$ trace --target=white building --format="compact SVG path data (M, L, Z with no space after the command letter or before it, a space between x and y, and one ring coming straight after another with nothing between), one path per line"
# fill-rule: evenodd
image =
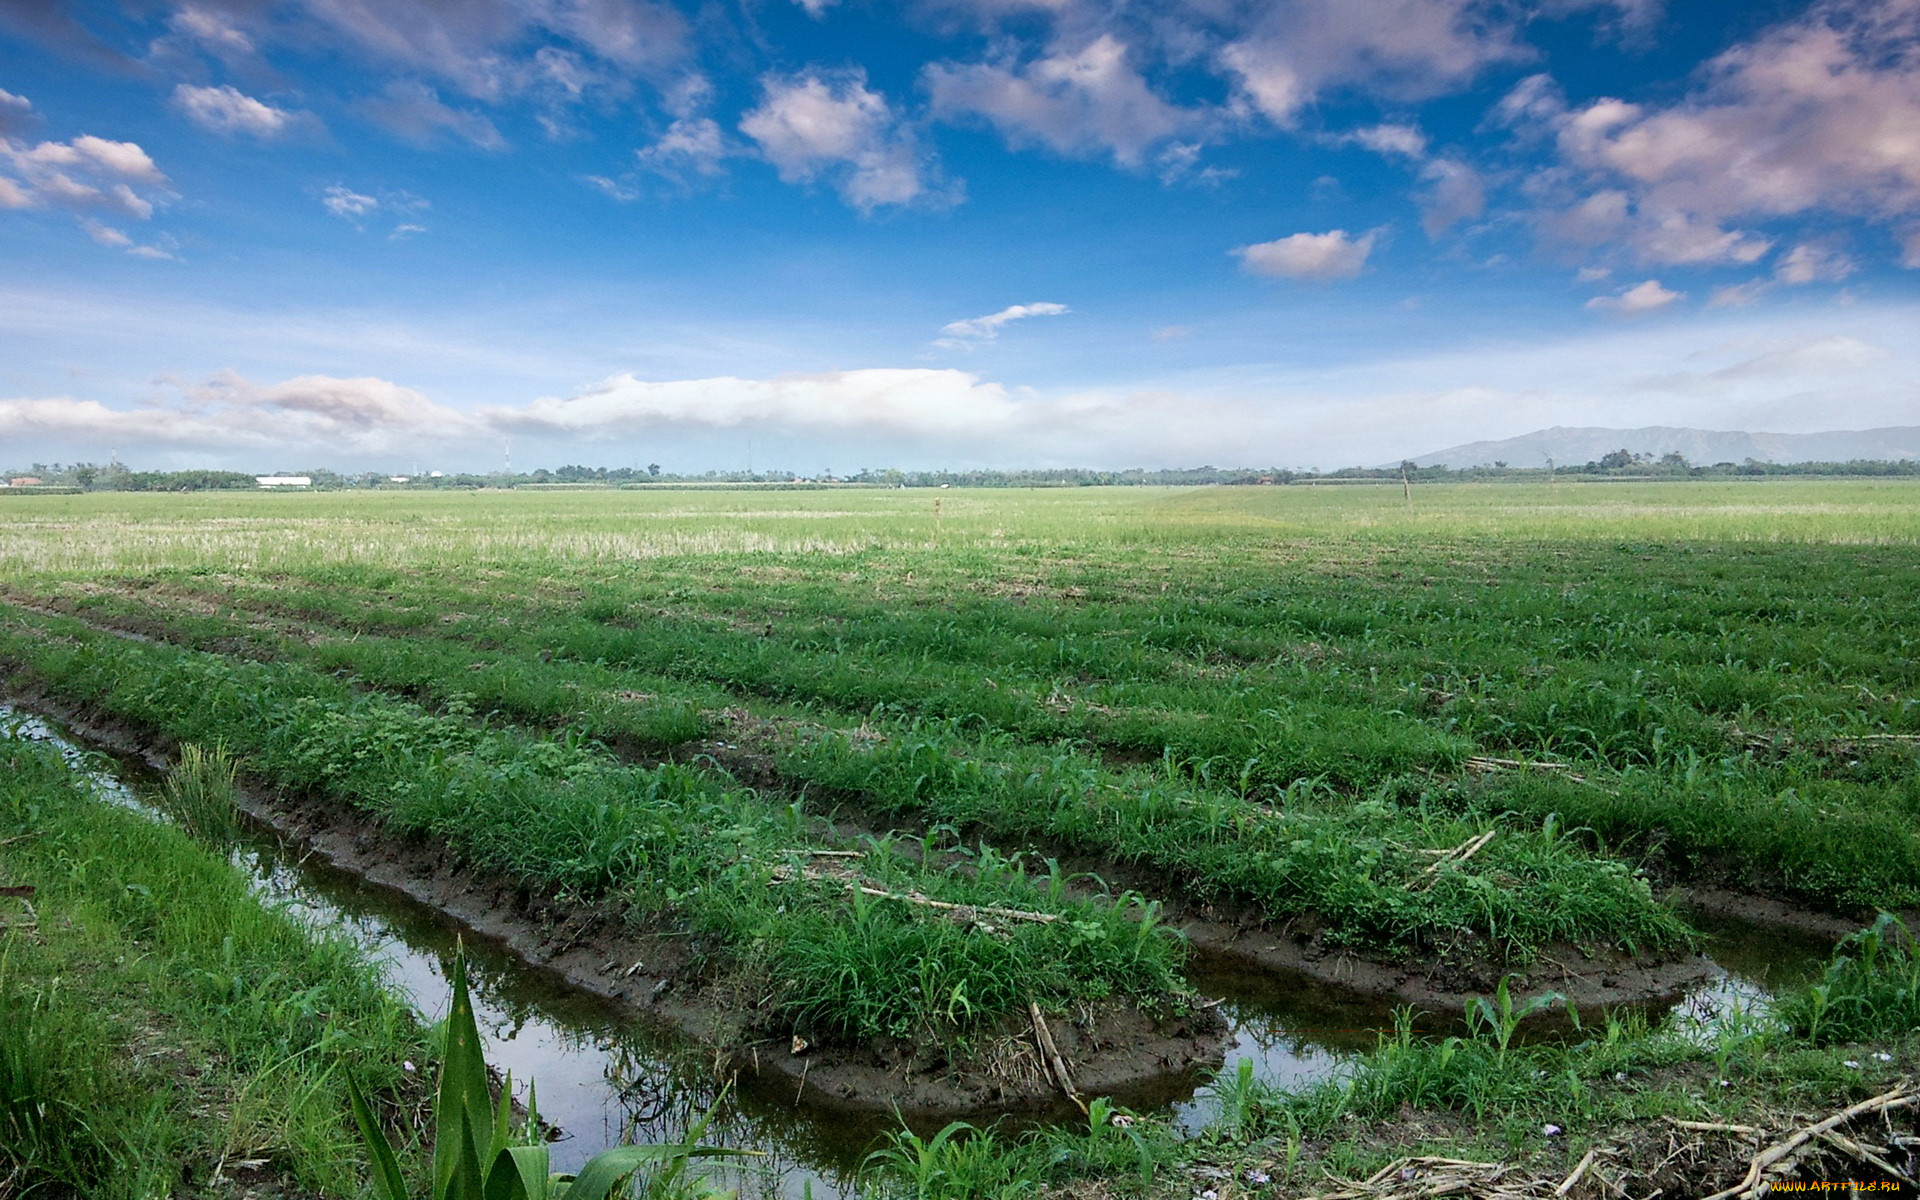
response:
M290 487L311 487L313 478L307 476L276 475L256 476L257 485L263 488Z

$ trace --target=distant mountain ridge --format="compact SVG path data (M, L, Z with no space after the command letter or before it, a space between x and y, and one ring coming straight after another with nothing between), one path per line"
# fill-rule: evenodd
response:
M1898 461L1920 458L1920 425L1796 434L1714 430L1658 426L1629 429L1557 426L1502 440L1473 442L1413 457L1419 466L1473 467L1502 462L1511 467L1541 467L1549 457L1559 466L1581 465L1620 449L1656 456L1677 452L1696 465L1753 460L1781 463L1865 460Z

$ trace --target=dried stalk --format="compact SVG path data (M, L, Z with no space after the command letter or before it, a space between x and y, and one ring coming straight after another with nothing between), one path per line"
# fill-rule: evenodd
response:
M1802 1129L1758 1154L1752 1159L1746 1175L1740 1183L1711 1196L1706 1200L1732 1200L1735 1196L1757 1196L1762 1174L1809 1142L1863 1115L1908 1107L1920 1102L1920 1096L1909 1093L1904 1083L1885 1093L1854 1105Z
M1043 1054L1043 1060L1053 1081L1059 1086L1068 1099L1085 1111L1085 1105L1082 1100L1043 1015L1035 1002L1029 1001L1029 1010L1036 1040Z
M1465 862L1492 840L1498 830L1490 829L1460 845L1445 851L1428 866L1419 878L1410 885L1411 890L1419 891L1431 886L1437 880L1440 867L1450 863L1457 864Z
M902 893L875 887L857 878L804 869L798 877L776 868L769 880L770 884L791 883L797 878L811 880L833 880L845 883L850 889L875 898L889 899L945 911L1040 923L1053 923L1061 919L1060 914L1007 908L989 905L979 906L936 900L916 892Z

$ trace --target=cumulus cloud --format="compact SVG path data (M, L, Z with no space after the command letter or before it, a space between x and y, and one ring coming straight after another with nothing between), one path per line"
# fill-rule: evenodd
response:
M222 57L231 59L252 56L256 51L252 39L223 15L198 6L188 5L175 12L168 20L169 29L176 35L197 44Z
M456 137L482 149L496 151L505 149L507 143L489 118L476 111L455 108L442 101L434 89L416 81L396 81L388 86L381 96L367 100L362 106L374 120L404 140L420 145L430 145L444 136Z
M1062 315L1072 311L1067 305L1051 302L1038 302L1029 304L1016 304L994 313L974 318L953 321L943 326L940 332L944 336L934 344L949 348L968 349L979 343L995 340L1002 327L1012 322L1038 316Z
M1424 185L1415 197L1421 209L1423 228L1429 238L1436 238L1454 225L1479 218L1486 210L1486 186L1479 172L1465 162L1451 158L1437 158L1424 165L1420 176Z
M1848 255L1832 246L1816 243L1802 243L1794 247L1779 259L1775 269L1775 278L1785 285L1803 285L1818 282L1837 282L1846 278L1857 270L1857 263Z
M458 4L421 0L305 0L306 15L365 54L434 79L470 97L494 103L552 80L554 61L525 50L542 32L565 39L575 51L621 69L604 76L597 72L580 75L616 88L627 73L657 69L680 58L685 50L686 22L670 6L634 0L462 0Z
M380 206L379 200L375 197L355 192L343 185L331 185L324 190L322 203L329 213L344 219L353 220L363 217L377 210Z
M910 131L901 124L882 95L867 88L863 72L855 72L829 77L811 72L792 77L764 77L762 103L743 118L739 126L787 183L804 183L829 177L847 202L864 213L882 205L902 205L933 197L921 154Z
M166 197L167 180L140 145L84 135L65 142L44 141L32 146L0 137L0 208L59 208L77 212L104 211L139 220L151 218L156 201Z
M1236 79L1246 102L1278 125L1295 125L1301 110L1330 88L1351 87L1405 101L1428 98L1468 84L1488 66L1526 58L1530 52L1515 40L1513 24L1493 5L1476 0L1298 0L1294 3L1265 6L1265 18L1254 30L1228 43L1220 52L1220 62Z
M1804 241L1777 258L1771 277L1754 279L1716 289L1708 303L1714 307L1742 306L1754 301L1777 286L1800 286L1822 282L1840 282L1855 272L1859 265L1852 257L1829 243Z
M709 117L688 117L677 118L656 142L637 151L635 156L642 168L682 182L690 176L717 176L723 172L722 161L729 153L725 136L717 123Z
M1543 76L1526 81L1500 105L1499 116L1511 122L1550 130L1563 161L1599 189L1545 224L1551 233L1624 238L1641 261L1657 263L1753 262L1768 250L1768 239L1738 227L1742 223L1827 211L1889 222L1908 219L1920 202L1920 42L1920 8L1904 0L1830 0L1719 55L1704 68L1702 87L1676 103L1658 106L1605 98L1573 110ZM1607 220L1596 223L1577 209L1605 208Z
M886 465L1340 465L1393 461L1442 446L1553 425L1669 425L1798 431L1911 422L1920 351L1910 333L1920 313L1914 304L1862 304L1843 313L1704 314L1699 320L1598 321L1577 335L1537 339L1467 339L1442 351L1324 367L1295 364L1159 373L1151 385L1035 390L960 370L882 368L757 377L652 377L620 373L584 389L523 402L511 383L488 406L452 411L435 396L387 379L307 375L266 384L230 375L141 405L104 406L105 394L0 400L0 438L24 458L90 457L104 444L189 467L217 458L241 468L327 461L356 470L381 453L410 458L429 447L444 468L496 464L502 437L511 437L517 462L578 461L630 461L635 453L693 469L738 463L745 439L792 462ZM484 392L506 361L488 357L483 373L446 385L449 395ZM233 313L233 341L250 354L262 328L250 313ZM39 319L19 306L0 305L0 322L23 330ZM171 314L182 330L203 328L212 309ZM352 346L376 344L396 331L386 327L354 332ZM553 367L546 358L517 378Z
M24 129L30 122L34 115L31 103L24 97L16 95L0 88L0 137L5 137Z
M1121 165L1138 166L1151 148L1198 127L1208 119L1198 110L1178 108L1159 97L1129 61L1128 47L1112 34L1101 34L1073 52L1058 51L1022 65L1011 62L930 65L924 73L935 113L948 119L975 113L988 119L1014 144L1040 144L1066 155L1108 154Z
M1428 139L1416 125L1386 123L1350 131L1333 139L1337 143L1358 145L1389 158L1400 158L1419 165L1420 187L1414 195L1421 212L1422 225L1429 238L1437 238L1457 224L1479 218L1486 211L1486 184L1479 171L1458 156L1430 154Z
M1413 125L1386 123L1356 130L1341 139L1384 155L1398 155L1418 161L1426 158L1428 143L1425 134Z
M231 86L205 87L181 84L173 92L173 103L191 119L204 128L223 134L244 133L264 140L279 137L293 126L312 120L310 115L279 108L244 94Z
M487 426L475 416L431 402L419 392L378 378L297 377L274 385L258 385L228 371L166 403L117 410L94 401L68 397L0 400L0 438L59 442L100 441L158 449L177 447L281 453L295 447L317 452L381 453L417 447L422 437L461 439L488 436Z
M426 231L426 226L407 219L428 210L431 206L427 200L404 191L392 192L383 191L376 196L358 192L342 184L334 184L323 189L320 198L322 206L327 212L361 229L377 218L396 222L389 236L391 240L401 240L412 234Z
M1596 297L1586 302L1586 308L1629 316L1638 316L1662 309L1681 299L1684 293L1665 288L1657 280L1649 279L1613 295Z
M1738 307L1752 303L1772 288L1772 281L1765 279L1754 279L1735 284L1718 287L1709 295L1708 306L1715 308Z
M1254 274L1272 277L1319 281L1349 278L1359 274L1364 267L1376 241L1376 230L1352 237L1345 229L1334 229L1323 234L1299 233L1273 241L1236 248L1231 252L1240 258L1244 269Z

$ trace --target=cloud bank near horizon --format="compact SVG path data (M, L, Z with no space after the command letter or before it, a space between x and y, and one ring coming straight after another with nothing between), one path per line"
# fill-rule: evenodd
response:
M1509 436L1556 424L1665 424L1785 432L1912 423L1920 354L1899 336L1920 314L1905 305L1854 315L1846 330L1730 319L1705 335L1633 323L1573 341L1489 351L1466 350L1368 366L1288 373L1192 372L1133 385L1041 390L950 367L877 367L825 372L654 380L624 371L565 395L544 395L522 403L456 407L388 378L306 375L263 384L229 371L129 408L68 396L0 399L0 439L24 460L95 459L136 446L141 466L218 464L254 468L336 465L349 471L412 463L445 470L491 469L509 444L521 466L661 460L678 470L747 462L812 474L827 466L1132 466L1259 465L1332 467L1386 461L1477 438Z

